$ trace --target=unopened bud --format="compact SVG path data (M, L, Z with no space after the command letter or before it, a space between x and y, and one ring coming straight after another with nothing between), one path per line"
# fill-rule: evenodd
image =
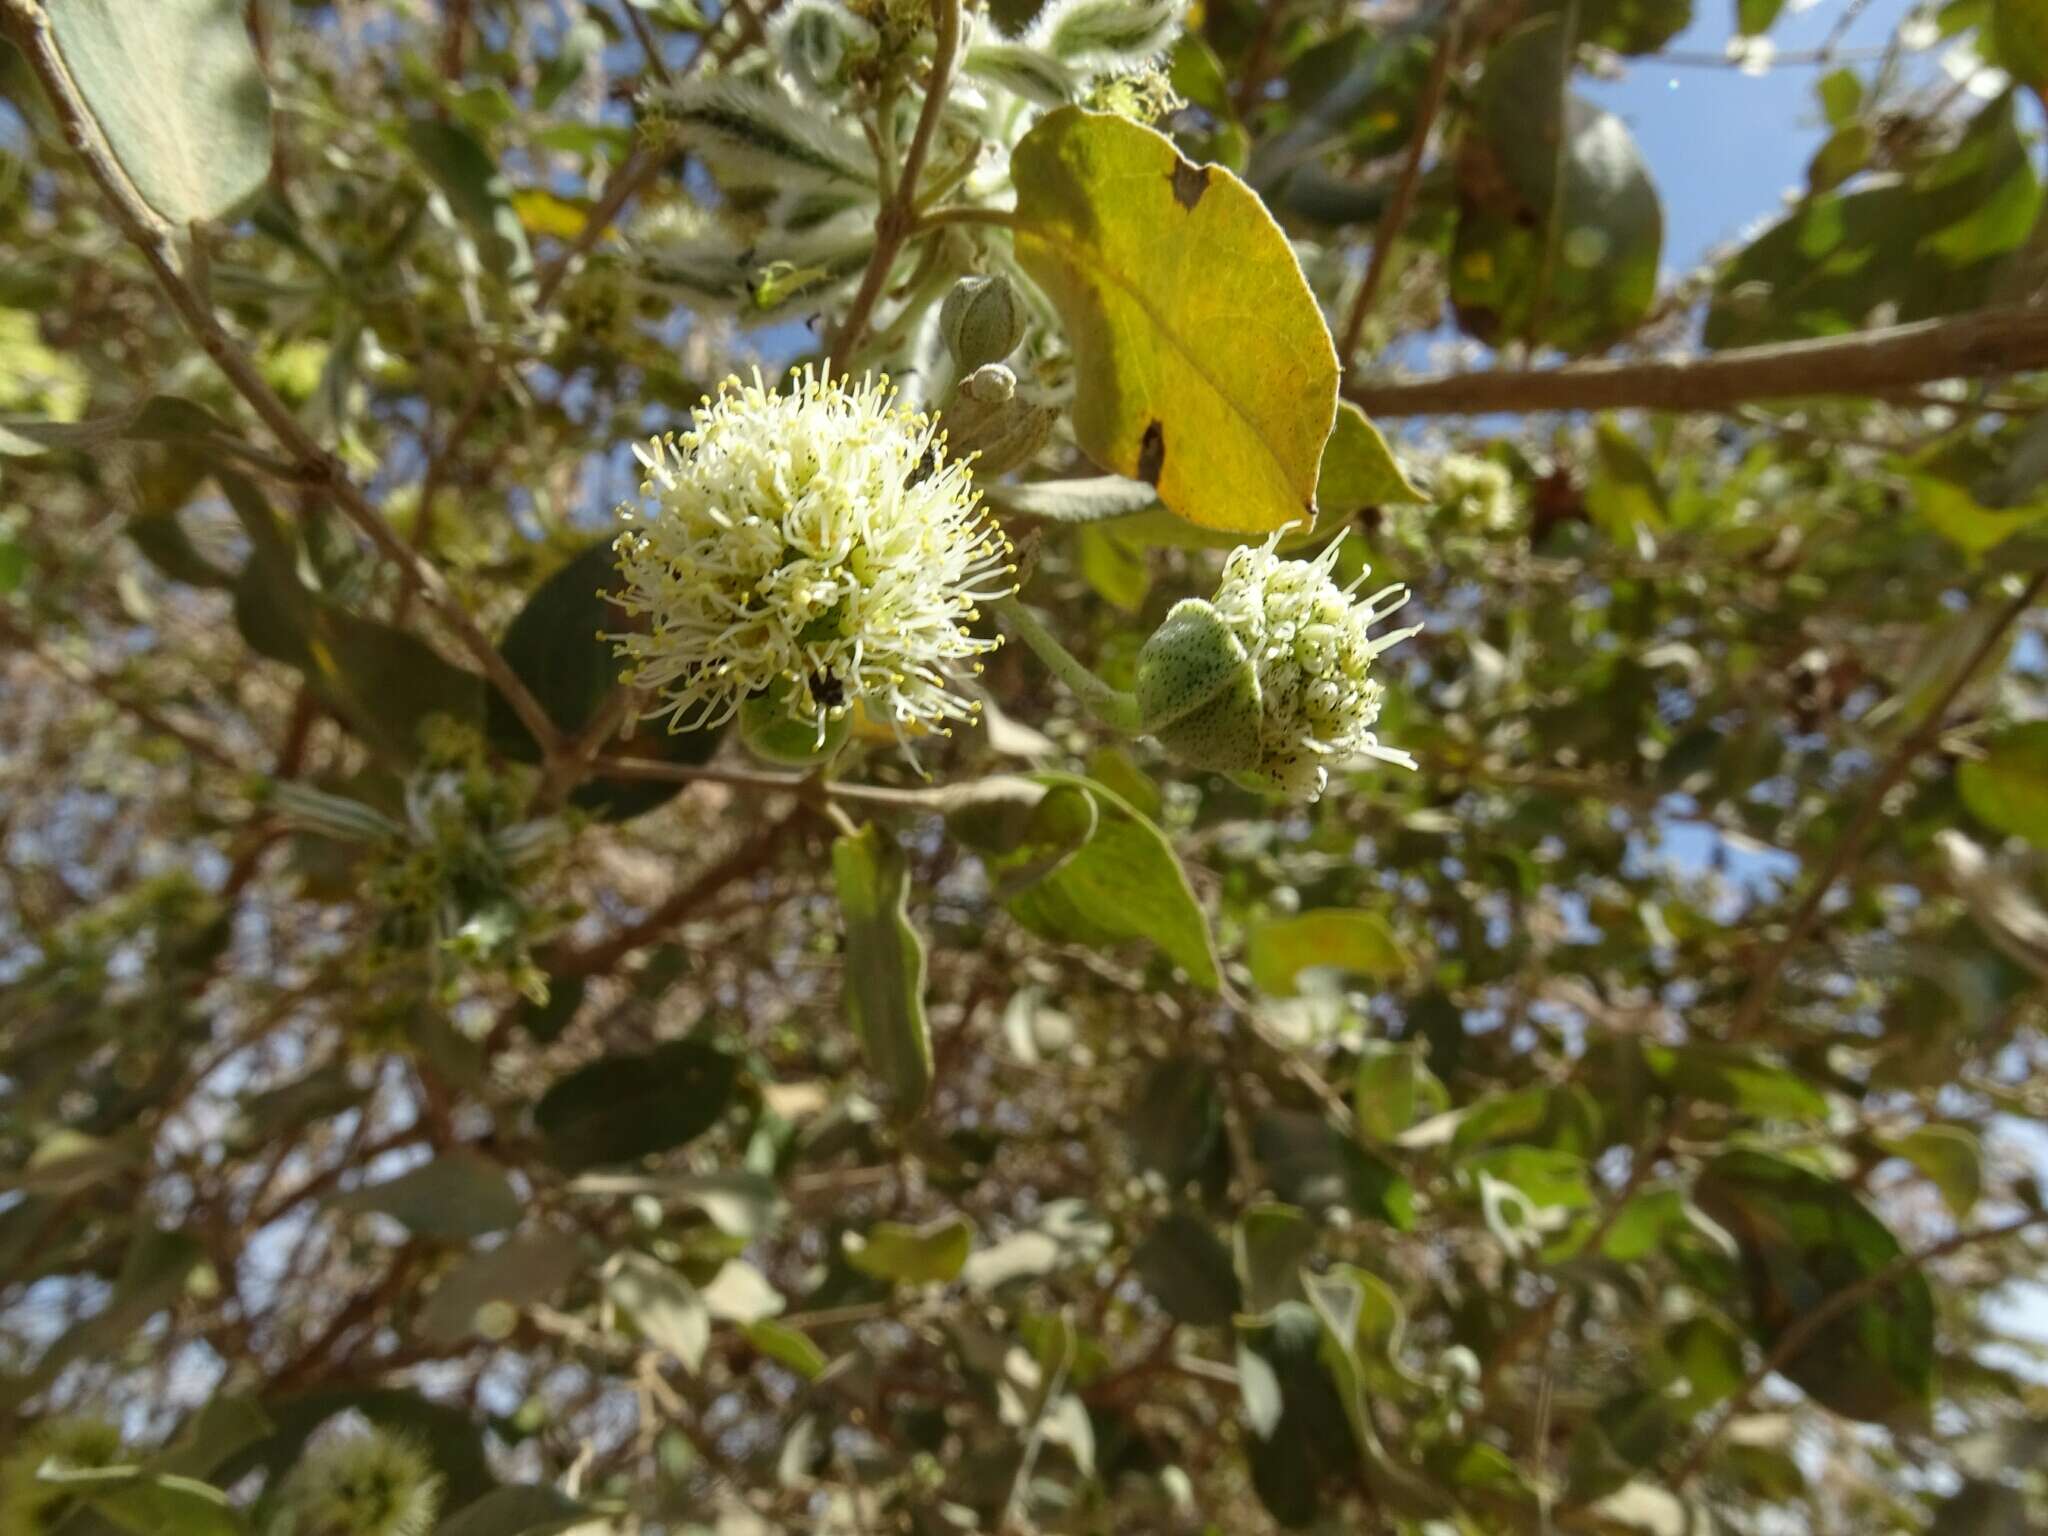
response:
M952 399L941 412L949 455L958 458L975 455L974 471L978 477L999 475L1027 463L1049 439L1059 413L1054 408L1038 404L1019 394L1014 373L998 362L978 367L957 385Z
M957 365L966 372L1006 359L1022 340L1026 325L1025 307L1010 279L998 273L961 277L943 301L940 314L941 334Z
M1178 761L1193 768L1227 771L1251 770L1260 764L1263 703L1257 671L1243 644L1209 602L1190 598L1177 604L1142 648L1137 661L1135 687L1142 730L1153 737Z

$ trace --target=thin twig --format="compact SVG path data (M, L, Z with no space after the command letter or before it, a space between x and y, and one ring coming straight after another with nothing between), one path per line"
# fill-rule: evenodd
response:
M1339 345L1339 361L1348 374L1358 349L1363 328L1390 261L1391 252L1411 214L1428 143L1460 41L1460 14L1454 7L1437 42L1417 110L1415 123L1397 183L1376 230L1366 272L1352 302Z
M853 301L826 348L826 357L840 368L849 367L904 242L920 225L915 200L922 171L942 117L962 34L961 0L933 0L937 24L936 47L919 117L892 193L878 211L874 250Z
M588 948L563 953L550 960L549 973L560 978L592 976L607 973L632 952L654 941L730 884L754 874L766 866L805 814L801 805L764 826L758 833L628 927Z

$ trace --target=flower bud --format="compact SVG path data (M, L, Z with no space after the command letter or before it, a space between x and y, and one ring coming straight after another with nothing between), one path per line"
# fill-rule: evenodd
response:
M1191 767L1227 771L1256 768L1261 757L1262 701L1256 669L1244 646L1209 602L1191 598L1178 603L1138 653L1135 690L1143 732L1156 738L1175 759Z
M1026 324L1025 308L1013 284L1007 276L998 273L961 277L943 301L940 314L940 326L943 339L959 368L969 372L1003 360L1022 342Z
M958 459L973 455L976 476L999 476L1028 462L1048 440L1058 415L1056 410L1020 396L1014 373L999 362L981 366L961 380L942 414L949 452Z
M1140 727L1179 761L1193 767L1231 772L1240 782L1306 801L1319 797L1327 783L1327 764L1367 757L1413 767L1408 753L1380 746L1372 730L1380 710L1382 686L1368 675L1376 656L1415 630L1374 636L1370 627L1403 604L1406 592L1393 587L1359 603L1330 577L1341 538L1311 562L1280 559L1277 532L1264 546L1241 546L1228 558L1213 601L1185 600L1175 606L1139 654L1135 693Z

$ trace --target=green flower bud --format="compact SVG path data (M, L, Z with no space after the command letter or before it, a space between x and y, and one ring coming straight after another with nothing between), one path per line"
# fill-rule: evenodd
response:
M1177 604L1139 652L1135 689L1142 729L1179 761L1191 767L1227 771L1249 770L1260 764L1263 705L1256 667L1242 643L1209 602L1191 598Z
M949 453L956 458L974 457L973 471L979 478L1000 475L1027 463L1047 442L1059 415L1056 410L1020 396L1013 372L999 362L984 365L961 380L941 415Z
M806 710L800 717L791 713L788 703L789 684L782 684L747 698L739 707L739 729L744 744L756 756L775 765L807 768L834 755L845 742L851 729L851 715L843 708L830 709L821 719Z
M963 276L943 300L940 316L941 334L951 354L962 371L971 371L1004 360L1022 341L1026 325L1026 310L1010 278L1000 274Z

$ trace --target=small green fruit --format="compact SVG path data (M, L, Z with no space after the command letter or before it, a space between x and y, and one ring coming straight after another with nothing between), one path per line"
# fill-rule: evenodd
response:
M1023 339L1027 318L1022 300L1008 277L998 274L964 276L956 283L941 305L940 320L941 334L956 363L964 373L1007 358Z

